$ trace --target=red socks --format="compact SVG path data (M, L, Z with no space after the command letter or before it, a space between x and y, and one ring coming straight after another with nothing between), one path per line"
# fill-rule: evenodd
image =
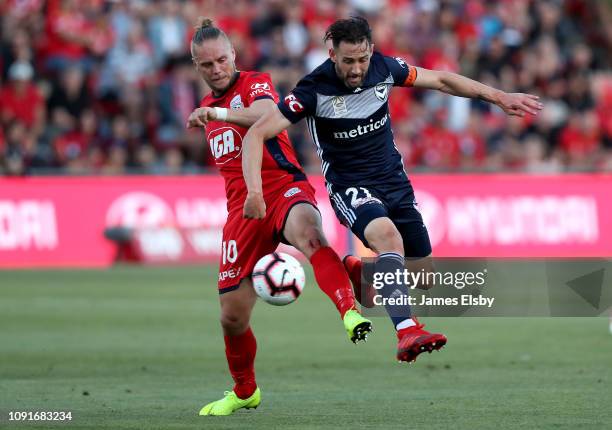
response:
M243 334L236 336L224 336L226 348L226 355L231 375L235 382L234 391L239 398L244 399L249 397L253 394L257 387L255 380L254 363L257 346L255 336L249 326Z
M354 292L356 298L359 303L363 304L361 297L362 289L361 285L362 267L362 262L360 258L351 255L347 255L344 260L344 265L347 272L351 281L355 287Z
M340 313L341 317L349 310L355 308L355 300L350 281L343 264L339 257L333 249L329 247L321 247L311 256L310 261L313 267L315 278L320 288L334 303Z
M311 256L310 261L313 267L316 280L321 290L327 294L333 302L342 316L349 310L355 308L355 301L349 278L339 257L331 247L321 247ZM234 391L239 398L245 399L251 396L257 388L255 380L254 362L256 354L257 344L250 326L244 333L236 336L224 336L226 348L226 355L231 375L235 382Z

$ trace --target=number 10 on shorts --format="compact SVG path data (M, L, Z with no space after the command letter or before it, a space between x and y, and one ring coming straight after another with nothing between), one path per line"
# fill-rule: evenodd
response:
M237 259L238 254L236 242L235 240L231 240L227 241L222 241L222 264L230 263L234 263Z

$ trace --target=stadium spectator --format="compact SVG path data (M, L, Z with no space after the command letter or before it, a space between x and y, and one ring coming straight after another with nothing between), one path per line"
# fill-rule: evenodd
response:
M54 72L65 68L76 63L89 70L92 64L89 52L92 42L90 28L91 24L77 0L49 0L47 4L46 25L46 44L45 48L46 58L45 66L49 71Z
M413 156L415 157L414 164L421 165L440 170L456 170L460 167L461 155L458 136L444 125L447 113L443 110L434 113L434 119L423 128L414 142L415 147Z
M54 143L54 148L59 165L65 167L68 173L86 174L90 168L96 167L89 165L89 155L92 148L100 145L100 138L98 134L98 126L95 113L91 110L83 110L79 119L79 125L72 130L57 137Z
M572 170L591 170L594 166L595 158L598 154L601 137L599 123L596 113L593 111L584 111L586 112L576 113L571 116L568 124L561 134L560 139L561 147L566 158L566 163Z
M527 137L537 136L545 143L544 160L558 163L557 153L563 155L563 170L605 168L612 143L611 103L605 98L612 81L612 30L612 4L579 0L452 1L448 0L325 1L233 0L173 0L143 1L11 0L0 3L0 49L1 91L8 91L9 97L0 100L2 131L7 136L12 116L33 125L37 151L44 153L42 172L65 164L51 157L54 140L78 126L83 99L75 96L58 104L65 76L80 68L82 89L88 96L84 108L95 110L100 133L108 138L111 119L120 114L127 117L139 144L175 146L191 139L184 131L172 134L167 131L173 115L181 116L164 91L179 89L179 102L186 107L185 85L176 86L174 64L187 53L195 17L209 11L234 42L241 69L259 68L269 73L282 96L304 75L327 58L327 48L319 37L334 19L361 13L373 23L377 49L425 67L452 70L495 87L539 94L547 107L534 122L526 125L514 145L497 145L495 139L508 127L501 113L480 103L413 91L395 92L389 103L402 153L413 154L420 144L418 137L427 125L431 129L437 110L446 110L448 118L441 126L460 136L471 128L470 117L481 115L482 128L475 134L487 144L479 162L462 151L460 164L432 167L422 161L405 161L414 169L454 170L504 168L527 169ZM575 127L571 118L594 110L598 118L599 137L590 145L588 161L575 161L564 148L560 135L567 129L566 141ZM314 147L304 128L290 131L305 167L316 171L318 163ZM29 64L18 73L32 97L28 104L18 103L9 70L15 64ZM184 153L183 168L207 167L207 157L191 146ZM98 163L105 163L104 151L88 149ZM194 100L198 100L208 89L198 84ZM163 165L164 151L155 151L157 165ZM137 147L127 149L130 157L136 154ZM48 116L44 116L44 106L50 106Z
M180 3L176 0L164 0L159 2L160 8L149 21L148 28L149 35L153 48L155 63L159 66L163 66L168 59L183 56L188 51L187 36L187 25L180 14Z
M18 27L13 34L9 41L1 44L1 53L2 57L0 62L2 65L2 79L6 80L8 76L8 70L10 66L15 63L27 63L32 64L34 57L34 51L29 33L23 28Z
M37 140L33 131L26 126L22 121L16 120L11 123L7 129L6 140L4 144L4 166L6 174L11 175L21 175L28 174L31 168L44 167L46 164L44 153L39 146Z
M154 146L145 144L140 146L136 149L135 160L137 167L138 173L147 174L156 174L161 173L157 161L157 156Z
M22 122L37 137L43 130L45 122L45 113L44 98L32 80L34 73L32 66L26 62L18 62L12 64L8 71L9 83L0 89L0 118L5 126L16 120Z
M466 128L457 135L458 140L458 144L461 160L461 167L463 171L470 171L480 169L485 161L486 150L485 138L486 134L481 114L475 113L470 116Z
M158 87L158 104L157 108L160 114L160 125L159 132L162 141L168 142L174 144L180 140L184 132L184 126L195 105L199 102L198 97L198 85L190 57L171 61L169 65L170 71L162 81Z
M72 120L76 123L83 112L92 107L93 100L85 81L85 76L83 71L77 64L66 68L61 72L59 82L53 88L47 102L47 109L52 116L56 110L60 110L64 113L70 116Z
M184 157L181 151L178 147L173 147L167 149L164 153L163 164L159 170L159 174L172 175L178 175L183 171Z
M106 59L101 86L103 92L113 92L119 94L131 87L135 87L140 88L144 87L148 80L154 77L155 70L153 58L154 49L145 35L142 23L137 21L131 26L124 43L117 44L110 52Z

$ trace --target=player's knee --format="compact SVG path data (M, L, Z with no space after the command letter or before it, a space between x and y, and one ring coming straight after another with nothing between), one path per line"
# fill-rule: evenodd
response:
M238 334L244 332L248 326L249 322L247 316L238 312L230 311L224 311L221 315L220 321L223 329L226 334Z
M407 263L407 269L416 272L422 273L422 276L417 277L417 281L415 285L415 288L423 290L429 290L435 286L435 269L432 258L428 256L428 257L416 259L413 259Z
M303 252L308 255L311 255L323 246L326 246L326 241L322 229L317 225L306 225L300 233L297 238L297 247Z
M308 257L322 247L328 245L323 232L318 212L311 210L303 210L298 217L292 219L290 229L286 232L286 236L292 245L296 247Z
M428 290L434 287L435 285L435 280L433 276L434 272L433 268L430 270L423 270L422 272L423 274L415 284L415 288L423 290Z
M398 230L393 224L389 223L381 224L377 225L375 229L366 230L366 239L371 246L377 253L390 252L404 253L403 240Z

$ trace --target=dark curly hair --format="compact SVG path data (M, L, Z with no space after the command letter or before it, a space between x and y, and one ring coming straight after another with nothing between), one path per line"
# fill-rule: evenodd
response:
M324 43L331 39L334 47L337 48L342 41L357 45L365 40L370 44L372 40L371 29L366 19L358 16L345 19L340 19L331 24L326 31L324 38Z

